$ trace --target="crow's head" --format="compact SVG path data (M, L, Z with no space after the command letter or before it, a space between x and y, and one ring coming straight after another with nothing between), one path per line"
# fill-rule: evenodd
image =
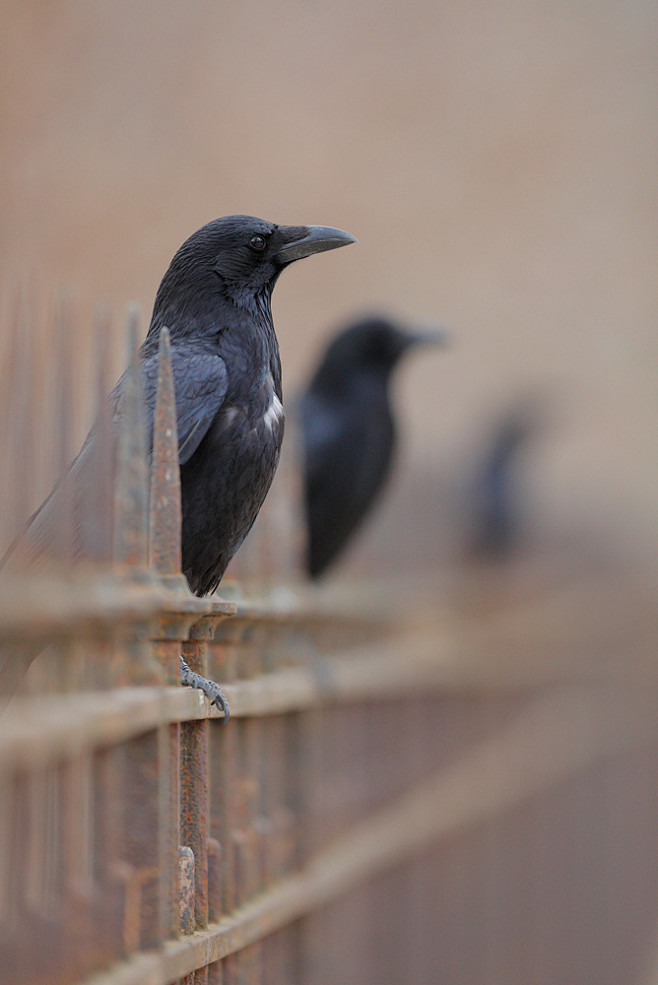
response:
M338 229L321 226L280 226L255 217L234 215L212 221L191 235L176 253L162 282L156 300L156 309L163 304L170 306L173 295L200 290L204 293L220 286L223 294L240 307L250 307L256 298L269 295L282 269L295 260L356 242L351 235Z
M373 373L387 378L402 355L415 346L423 344L446 344L449 337L446 330L438 327L429 328L419 327L413 330L409 330L384 317L371 317L360 320L335 336L327 349L319 371L336 378L366 373Z

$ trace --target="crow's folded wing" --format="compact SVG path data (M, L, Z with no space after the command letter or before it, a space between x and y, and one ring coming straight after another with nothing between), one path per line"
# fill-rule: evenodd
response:
M184 465L194 454L221 407L226 396L228 385L228 375L225 363L221 356L205 347L188 345L184 347L172 346L171 352L176 406L180 465ZM158 358L156 352L142 360L141 369L149 448L152 444L153 424L158 371Z

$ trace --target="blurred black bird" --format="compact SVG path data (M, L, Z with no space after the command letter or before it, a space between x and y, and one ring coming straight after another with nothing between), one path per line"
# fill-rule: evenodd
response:
M202 596L216 589L232 556L237 551L256 518L276 471L284 428L280 361L270 304L272 291L281 271L293 261L355 242L350 234L325 226L280 226L251 216L237 215L213 220L189 237L175 255L159 286L148 333L140 352L147 433L152 444L160 328L169 328L177 415L182 502L182 568L193 592ZM33 548L45 548L52 537L51 495L33 517L26 535ZM83 486L93 444L93 430L70 468L74 483ZM111 395L115 425L120 424L125 377L120 378Z
M312 578L318 577L338 556L370 510L388 475L395 443L395 425L389 389L392 373L402 356L420 344L447 342L447 333L441 329L409 331L385 318L374 317L361 320L342 331L330 342L300 402L300 411L304 458L304 485L307 526L306 569Z
M470 535L469 553L500 561L509 557L519 541L524 515L524 494L522 476L523 459L544 428L546 415L545 407L539 399L524 398L511 407L495 421L473 481L472 511L472 531Z

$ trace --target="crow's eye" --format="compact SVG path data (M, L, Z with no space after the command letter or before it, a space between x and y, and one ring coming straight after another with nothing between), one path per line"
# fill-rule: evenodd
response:
M250 238L249 242L249 246L255 251L259 252L265 249L266 244L266 240L263 236L259 235L255 235Z

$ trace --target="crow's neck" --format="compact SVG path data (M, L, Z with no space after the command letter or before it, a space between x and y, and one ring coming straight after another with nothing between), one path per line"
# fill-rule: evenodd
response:
M233 289L215 276L206 284L199 284L196 290L182 294L173 290L169 291L161 287L156 298L152 317L146 341L147 347L157 343L161 326L168 326L173 341L190 340L201 342L216 339L220 333L234 326L241 325L275 340L271 306L271 287L267 285L257 293L244 291L237 287Z
M233 304L237 319L239 336L243 342L249 337L250 343L248 347L252 363L251 369L257 379L264 375L271 374L275 391L279 399L282 400L281 368L278 341L274 327L271 305L272 284L265 285L258 293L236 290L230 291L227 295Z

